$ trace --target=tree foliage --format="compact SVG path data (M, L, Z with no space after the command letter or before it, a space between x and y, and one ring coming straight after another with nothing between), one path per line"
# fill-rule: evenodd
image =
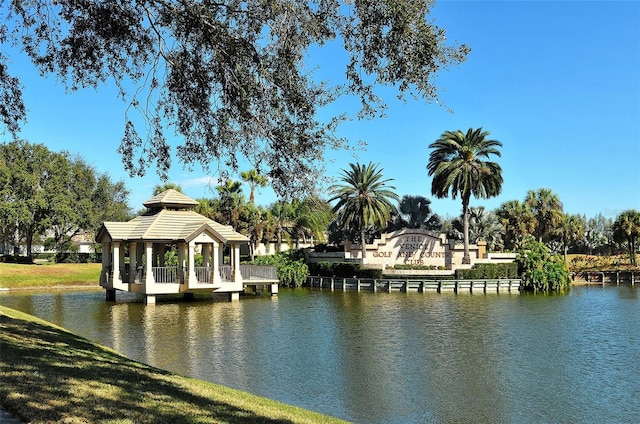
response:
M503 203L500 207L496 209L495 213L499 218L505 230L504 244L504 248L508 250L513 250L519 247L520 243L527 234L532 234L535 228L536 221L532 211L527 205L517 200L512 200Z
M524 288L528 290L545 292L560 291L568 289L571 281L567 267L565 263L560 257L551 254L546 245L529 236L523 242L517 258L519 266L519 270L523 283Z
M555 233L562 244L564 260L567 264L567 255L569 248L576 245L584 237L585 228L579 215L563 214Z
M391 200L400 200L394 191L395 187L388 185L391 179L383 179L382 171L377 165L370 162L368 165L350 163L350 170L343 170L341 177L342 184L336 184L330 188L332 195L328 202L337 201L333 209L337 216L338 227L354 229L360 232L362 258L366 258L366 248L365 244L367 228L384 228L389 222L396 209Z
M500 194L503 180L501 167L495 162L489 160L492 155L501 156L500 149L502 143L496 140L487 139L490 133L480 128L476 129L470 128L465 134L461 130L444 132L439 139L429 145L431 151L427 168L429 176L433 176L431 190L432 194L439 198L448 197L450 192L453 199L460 195L462 202L464 253L463 263L470 264L469 245L469 207L470 197L485 198L493 197Z
M172 189L180 193L184 192L183 191L182 188L179 184L171 182L167 182L167 183L155 185L153 189L153 196L155 196L166 191L170 189Z
M100 174L80 158L74 158L65 152L59 153L49 151L43 144L31 144L22 140L0 145L0 222L5 240L9 239L14 248L22 243L26 244L27 255L31 256L34 237L47 235L53 239L53 243L59 252L64 250L73 237L83 231L90 232L97 230L105 220L124 220L128 218L129 210L127 203L129 193L122 182L113 183L106 174Z
M489 251L503 250L503 241L505 229L498 217L495 213L487 210L483 205L479 207L469 207L469 242L474 244L480 241L486 241ZM456 234L463 234L463 216L452 220L452 225L455 230Z
M551 240L556 232L562 221L563 217L563 206L557 194L548 188L541 188L537 190L530 190L526 196L524 202L534 214L536 222L534 233L540 242L547 242Z
M636 255L638 248L637 242L640 237L640 211L632 209L630 209L619 214L613 224L613 232L614 240L619 243L625 243L632 264L636 265Z
M222 0L214 2L183 0L105 2L97 0L38 0L1 2L0 44L13 44L27 54L42 74L54 74L71 90L99 86L112 79L127 105L120 148L125 167L132 175L144 173L153 163L163 177L171 165L171 148L167 133L182 138L176 154L183 163L219 164L222 168L236 170L242 157L272 182L278 194L298 194L316 182L325 148L342 148L346 142L335 135L336 126L346 117L342 113L322 121L318 112L344 94L358 97L362 106L359 117L374 117L384 110L384 104L374 88L379 85L396 86L402 99L408 95L432 101L438 97L434 79L436 72L463 62L470 48L446 42L445 32L429 19L432 0L415 0L342 2L337 0ZM4 49L0 55L0 118L10 132L16 134L26 115L19 79L11 74L10 58ZM309 52L319 48L335 49L340 53L331 55L334 64L344 51L344 78L322 81L313 73L315 64L307 65Z
M278 278L281 284L292 287L301 286L306 280L309 274L309 269L307 265L304 261L304 256L301 250L289 250L285 252L280 252L274 255L268 256L262 256L255 259L254 264L259 265L267 265L276 266Z
M430 199L419 195L404 195L401 199L398 206L398 217L388 230L393 230L403 228L421 228L429 230L440 230L442 225L441 218L432 212Z
M250 187L250 193L249 202L253 204L255 201L255 191L256 187L266 187L269 181L263 176L258 173L256 169L253 169L248 171L241 171L241 177L243 181L249 183Z

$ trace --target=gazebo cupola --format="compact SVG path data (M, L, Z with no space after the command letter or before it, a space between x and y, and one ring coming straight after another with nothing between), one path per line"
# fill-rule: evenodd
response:
M154 303L156 295L178 293L189 294L204 290L229 293L230 299L236 299L243 288L240 267L240 245L248 243L249 239L229 226L222 225L195 212L198 202L175 190L171 189L155 196L142 204L148 209L146 213L127 222L104 222L96 238L102 245L102 270L100 283L107 291L107 300L115 300L115 290L143 293L147 303ZM165 264L165 254L168 249L176 249L179 264ZM225 246L230 250L230 263L223 264ZM195 258L197 252L202 253L202 265L196 267Z

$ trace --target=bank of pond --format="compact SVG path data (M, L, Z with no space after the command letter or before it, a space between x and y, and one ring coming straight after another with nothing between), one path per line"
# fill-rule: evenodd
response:
M219 385L177 375L127 358L110 349L78 336L48 322L10 308L0 306L0 382L0 404L21 422L36 423L112 422L159 423L281 423L338 423L344 421Z

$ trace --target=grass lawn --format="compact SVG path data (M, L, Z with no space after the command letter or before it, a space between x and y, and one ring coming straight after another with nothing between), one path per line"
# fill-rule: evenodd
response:
M129 359L108 348L96 344L37 318L0 305L0 403L24 422L37 423L63 422L68 423L321 423L337 423L342 421L316 413L221 386L175 375Z
M65 286L94 285L98 286L101 269L102 265L94 263L80 264L71 263L51 264L22 264L0 263L0 287L5 288L23 288L46 287Z

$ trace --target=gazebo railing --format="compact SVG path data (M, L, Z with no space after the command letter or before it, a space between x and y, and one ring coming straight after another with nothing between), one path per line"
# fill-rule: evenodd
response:
M186 269L182 267L152 267L152 271L155 282L159 284L168 283L184 283ZM241 265L240 270L243 280L257 279L264 280L277 280L277 272L276 267L272 266L252 265ZM195 267L195 273L199 283L211 283L211 267ZM219 273L222 281L231 281L232 267L228 265L219 266ZM127 265L119 267L121 282L127 283L131 281L131 269ZM145 268L141 266L135 270L135 278L133 282L137 284L142 284L146 277ZM110 279L113 278L113 268L108 269Z
M231 281L232 266L228 265L224 265L219 267L219 271L220 275L222 281Z
M176 283L181 282L185 279L182 278L183 274L183 269L178 267L152 267L153 276L156 283Z
M243 279L247 280L256 279L273 280L277 280L277 269L275 266L259 265L241 265L240 269Z
M197 279L199 283L210 283L211 281L211 267L195 267L195 272Z

